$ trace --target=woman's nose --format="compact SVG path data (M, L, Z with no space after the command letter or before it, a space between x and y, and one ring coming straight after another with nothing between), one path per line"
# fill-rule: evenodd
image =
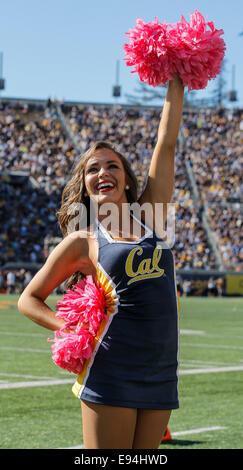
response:
M109 174L109 170L107 168L103 167L101 167L99 171L99 175L103 176L104 175L108 175Z

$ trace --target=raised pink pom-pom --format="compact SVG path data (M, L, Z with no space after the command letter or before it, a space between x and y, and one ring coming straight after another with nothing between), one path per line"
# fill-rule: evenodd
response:
M220 73L222 61L224 57L226 46L224 40L220 37L224 32L222 29L216 30L213 22L206 22L202 14L196 11L190 17L190 23L188 23L182 15L181 21L177 23L178 44L174 63L179 74L183 82L184 86L188 86L188 90L199 89L205 88L210 80L214 78Z
M91 357L94 345L95 336L97 335L102 321L107 318L105 310L105 297L103 289L95 283L91 275L87 275L85 280L82 280L73 286L73 290L68 289L64 295L62 300L59 300L56 307L57 311L56 316L63 319L65 322L63 328L55 332L55 338L47 341L53 342L52 347L52 358L56 365L75 373L81 373L85 360Z
M132 73L136 72L139 74L140 80L154 87L161 85L165 85L168 79L173 79L173 71L167 46L168 36L168 25L159 22L157 16L154 22L145 23L140 17L136 21L136 26L134 30L129 29L129 33L125 33L125 37L129 37L130 41L124 45L126 65L135 67Z
M153 86L161 85L165 85L168 80L172 80L175 72L177 72L181 78L184 86L188 86L188 90L205 88L209 80L216 77L220 72L221 65L225 52L225 43L221 36L224 32L223 30L216 30L213 21L207 23L202 15L196 9L190 17L190 23L182 16L180 21L176 25L161 23L160 24L157 17L155 22L146 23L140 18L137 19L137 24L134 30L130 30L126 35L129 39L129 43L124 45L126 65L134 67L133 73L138 72L141 81Z

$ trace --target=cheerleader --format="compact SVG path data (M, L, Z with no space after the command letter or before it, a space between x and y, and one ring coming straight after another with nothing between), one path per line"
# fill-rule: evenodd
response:
M174 158L182 111L184 87L179 77L175 74L174 79L170 80L159 126L157 140L151 160L145 188L140 197L137 197L137 181L128 161L109 142L96 142L80 159L63 192L62 205L58 213L58 219L64 238L51 253L43 266L32 279L19 298L18 307L21 312L40 325L54 331L62 329L65 322L44 302L54 289L68 279L67 287L71 288L76 283L88 275L99 281L109 301L105 324L97 333L95 347L78 375L73 387L73 393L81 401L84 447L90 449L157 449L167 427L172 410L179 407L178 390L178 304L173 253L156 230L155 217L149 223L138 217L129 209L129 205L136 202L141 206L148 202L154 215L156 203L170 203L174 186ZM73 217L68 209L74 203L82 203L87 209L89 223L86 231L70 224ZM105 215L102 209L107 202L116 208L116 224L104 225ZM90 210L95 204L99 207L97 215L92 219ZM125 234L122 229L125 225L128 229ZM163 212L166 217L166 204Z

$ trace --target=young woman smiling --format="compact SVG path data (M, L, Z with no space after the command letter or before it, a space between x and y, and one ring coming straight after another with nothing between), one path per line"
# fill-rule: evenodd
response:
M126 158L107 142L96 142L81 158L63 192L62 205L58 213L58 219L64 238L51 253L44 264L21 295L18 304L19 310L37 323L51 330L58 330L64 324L47 305L45 300L57 286L68 279L67 287L71 288L77 282L89 274L99 281L110 301L106 327L98 336L98 345L73 386L73 394L81 400L84 446L91 449L157 449L169 420L171 411L179 406L177 385L178 379L178 302L176 290L174 260L171 248L165 249L161 239L154 230L155 220L149 225L138 219L129 209L129 205L136 202L141 206L148 202L154 210L156 203L167 203L171 201L174 184L174 154L182 113L184 89L180 79L176 76L170 81L158 131L157 141L152 157L145 189L138 200L136 178ZM87 231L73 226L72 234L68 232L73 215L68 209L74 203L82 203L86 207L88 216ZM116 210L115 222L109 227L103 224L106 214L101 208L110 203ZM94 219L90 211L91 205L99 207ZM127 230L124 237L124 217Z

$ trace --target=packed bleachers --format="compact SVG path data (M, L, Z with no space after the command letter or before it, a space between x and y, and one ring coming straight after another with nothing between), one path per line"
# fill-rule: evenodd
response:
M211 227L223 261L227 269L234 271L234 270L238 271L242 270L243 264L242 234L242 212L240 204L238 203L232 205L228 204L222 206L216 205L210 205L208 212L208 219Z
M175 189L172 202L176 203L176 240L173 248L176 269L217 269L217 263L202 222L203 201L207 201L208 207L207 216L220 253L226 268L233 270L243 270L243 257L240 236L241 217L240 212L240 159L242 155L243 129L243 114L240 110L230 111L222 110L184 111L180 136L177 147L176 162ZM2 228L0 236L0 269L9 262L29 262L43 264L47 255L47 241L53 237L61 237L55 213L60 208L62 190L72 167L79 158L79 154L71 141L66 135L57 117L55 104L49 100L45 103L35 105L1 102L0 107L0 170L2 178L0 193L0 214L2 222ZM85 151L94 140L110 140L130 161L139 181L139 191L142 191L156 139L161 108L140 108L93 105L69 105L65 103L61 106L66 120L78 141L81 153ZM4 174L11 171L26 171L37 181L39 188L28 186L14 185L5 178ZM186 158L191 166L200 197L199 201L195 202L185 166ZM8 269L0 273L0 290L6 288L11 292L11 275L7 281ZM26 274L21 270L14 270L20 291Z
M195 113L189 112L184 112L182 126L183 132L185 139L185 150L194 174L196 182L200 189L202 196L209 202L217 202L221 205L227 202L240 202L240 192L242 189L240 175L240 171L242 167L243 143L243 113L239 111L231 111L223 109L217 111L207 110Z
M207 217L224 265L227 269L239 271L243 269L242 230L242 191L243 135L243 110L227 110L223 108L215 111L207 110L196 113L184 112L183 117L182 129L185 139L184 149L193 172L202 200L206 201L208 206Z
M67 171L69 171L73 164L73 160L76 154L73 144L67 139L55 112L51 107L49 101L46 106L22 104L15 103L11 104L1 103L0 108L0 171L28 171L31 177L33 176L46 193L50 194L62 187L65 183Z

